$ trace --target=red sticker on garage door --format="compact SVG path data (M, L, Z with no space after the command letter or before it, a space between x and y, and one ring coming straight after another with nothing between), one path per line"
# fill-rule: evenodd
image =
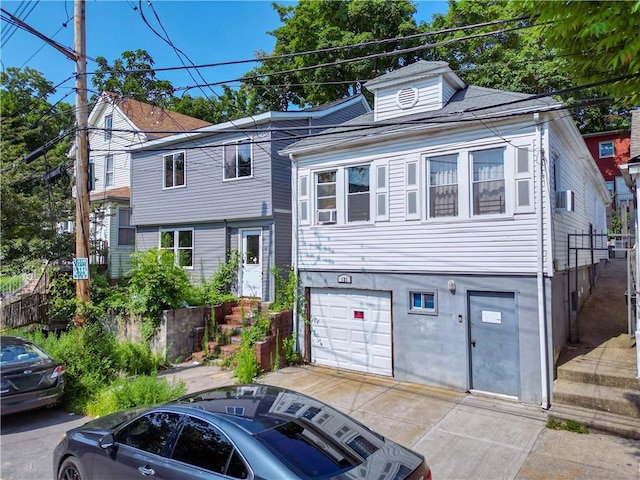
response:
M354 311L354 319L364 319L364 311Z

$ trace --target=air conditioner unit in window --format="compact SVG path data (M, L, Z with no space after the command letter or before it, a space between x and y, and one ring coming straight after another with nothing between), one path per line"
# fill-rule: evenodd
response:
M332 224L336 223L337 219L337 213L335 209L326 209L322 210L317 210L317 220L318 224Z
M556 192L555 207L558 209L563 209L567 211L574 211L575 206L574 205L574 192L571 190L562 191Z

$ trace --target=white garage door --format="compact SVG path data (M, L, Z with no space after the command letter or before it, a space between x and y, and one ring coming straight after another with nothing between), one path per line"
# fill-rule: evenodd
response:
M310 301L311 309L311 354L313 362L322 365L390 376L392 372L391 302L389 292L383 292L345 289L311 289Z

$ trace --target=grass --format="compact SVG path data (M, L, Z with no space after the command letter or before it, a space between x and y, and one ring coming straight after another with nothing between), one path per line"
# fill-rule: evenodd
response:
M577 422L570 420L562 421L551 419L546 424L547 428L555 430L563 430L572 432L580 434L588 434L589 432L588 428L582 425Z

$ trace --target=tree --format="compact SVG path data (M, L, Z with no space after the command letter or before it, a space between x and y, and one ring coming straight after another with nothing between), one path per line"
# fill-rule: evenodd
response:
M62 174L70 162L67 156L74 120L72 107L62 102L52 105L46 99L55 92L52 83L46 80L41 73L27 67L23 70L11 67L0 73L0 146L2 153L0 164L2 179L0 186L2 205L0 216L2 227L1 263L3 272L21 272L31 261L58 257L69 258L72 254L73 242L68 238L57 234L55 227L56 222L73 218L73 201L71 197L71 176ZM27 155L46 145L50 148L40 156L35 155L28 162L24 160ZM45 174L57 168L60 175L49 175L58 177L57 183L47 182Z
M126 51L110 65L105 57L97 57L98 68L95 72L91 82L97 90L96 94L106 91L123 95L144 102L164 107L170 100L175 90L169 81L157 79L153 69L154 61L150 54L144 50L139 49L134 51Z
M255 102L253 100L253 96L245 85L236 91L223 84L223 93L216 98L194 97L188 94L184 94L181 98L173 97L170 102L168 108L177 112L207 121L215 124L229 121L257 113Z
M565 57L570 70L574 75L578 83L596 82L623 76L633 76L625 80L600 86L596 90L616 97L620 100L629 103L637 103L640 98L640 0L628 1L580 1L570 0L562 2L550 1L526 0L522 5L540 28L541 35L548 47L557 51Z
M418 29L413 16L417 10L413 2L406 0L337 0L329 2L320 0L302 0L294 6L273 4L283 25L268 33L277 39L271 56L292 55L285 58L264 61L262 65L247 74L244 81L255 90L256 103L266 110L288 110L290 103L302 107L318 104L338 99L350 94L358 93L362 82L411 62L413 56L400 55L348 62L320 68L308 68L320 64L329 64L343 60L379 53L416 45L416 40L409 40L344 49L306 55L293 55L298 53L393 38L417 33ZM266 57L265 52L260 52L259 56Z

